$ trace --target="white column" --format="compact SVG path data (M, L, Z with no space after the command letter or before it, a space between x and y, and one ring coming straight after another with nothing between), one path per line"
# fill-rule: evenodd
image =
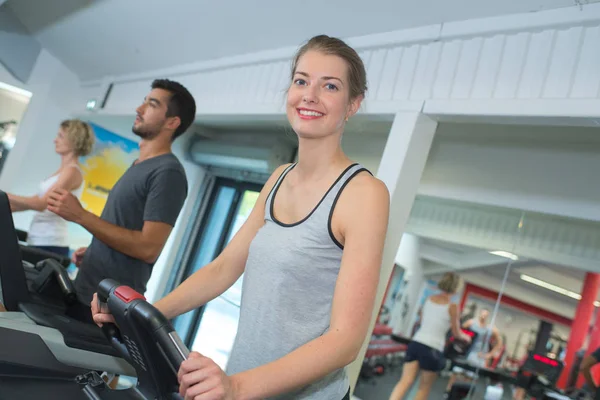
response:
M405 225L408 219L437 126L437 122L419 112L399 112L395 116L382 158L377 175L388 187L391 197L389 225L384 250L379 286L369 332L372 331L393 267ZM351 386L355 385L370 337L368 334L361 351L354 363L349 366L348 370Z
M396 292L402 293L403 284L405 277L405 269L397 265L393 269L392 275L390 279L386 297L384 299L382 305L387 307L390 313L390 317L396 301L399 300L398 295L395 299L393 296L398 294Z
M405 274L404 278L405 282L400 298L396 301L393 313L394 318L390 325L395 333L404 336L409 336L418 310L417 303L423 288L424 281L425 280L421 263L419 238L411 234L405 233L402 238L396 259L396 263L405 269Z

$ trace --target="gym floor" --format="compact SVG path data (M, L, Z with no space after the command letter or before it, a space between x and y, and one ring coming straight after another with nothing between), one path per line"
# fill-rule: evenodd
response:
M371 381L359 381L355 389L354 394L356 400L388 400L391 393L401 376L401 365L391 370L388 370L386 374L378 377L374 377ZM430 400L442 400L448 380L448 378L442 376L436 380L429 396ZM485 379L479 379L476 389L470 399L481 400L485 392ZM512 396L512 391L510 387L506 387L501 400L511 400ZM410 400L414 398L418 382L416 382L409 396L405 400Z

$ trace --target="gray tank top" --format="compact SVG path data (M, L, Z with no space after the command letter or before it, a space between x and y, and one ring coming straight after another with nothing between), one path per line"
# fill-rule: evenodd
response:
M472 324L469 329L470 329L478 334L476 339L474 343L472 344L470 352L477 352L486 353L490 350L489 346L489 342L491 338L491 334L492 330L490 326L484 327L480 324L478 320L475 320Z
M297 223L285 224L277 220L273 215L274 199L282 181L295 164L291 164L281 175L265 201L265 224L260 229L251 243L244 274L238 331L227 366L227 373L231 375L269 363L278 359L325 333L329 328L332 300L341 262L343 249L334 237L330 226L332 214L339 195L350 179L365 169L358 164L353 164L344 171L309 215ZM324 378L294 392L274 397L278 399L322 399L341 400L349 391L349 382L344 368L331 373Z

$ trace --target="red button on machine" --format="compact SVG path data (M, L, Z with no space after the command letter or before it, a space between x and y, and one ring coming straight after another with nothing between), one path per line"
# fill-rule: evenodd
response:
M115 289L115 295L125 302L125 303L129 303L132 301L137 299L146 300L146 298L142 295L130 287L126 286L119 286L119 287Z

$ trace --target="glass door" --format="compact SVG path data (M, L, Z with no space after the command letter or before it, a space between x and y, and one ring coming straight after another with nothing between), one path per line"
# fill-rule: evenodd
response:
M233 181L219 178L215 183L206 219L200 226L189 263L183 276L184 280L218 256L247 219L255 204L261 189L261 185ZM174 326L190 349L197 351L211 358L224 369L237 331L242 288L243 275L231 288L205 306L182 315L175 319Z

